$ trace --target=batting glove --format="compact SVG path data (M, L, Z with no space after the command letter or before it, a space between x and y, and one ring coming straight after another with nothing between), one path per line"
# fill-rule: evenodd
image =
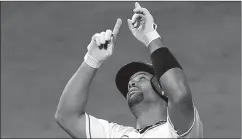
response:
M118 33L122 23L122 19L118 19L113 30L114 31L108 30L106 30L106 32L97 33L94 35L93 36L90 43L87 48L88 52L86 54L84 58L84 61L90 66L94 68L99 68L105 60L109 58L112 55L115 43L116 37Z
M153 16L150 13L147 9L140 6L138 2L135 3L135 9L132 11L136 14L133 15L131 20L129 19L127 19L128 25L130 30L135 37L137 39L147 46L148 48L149 43L155 39L159 38L160 36L156 30L157 26L154 22Z

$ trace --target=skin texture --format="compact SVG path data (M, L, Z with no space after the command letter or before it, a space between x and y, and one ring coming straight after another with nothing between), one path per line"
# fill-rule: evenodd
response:
M129 90L127 94L127 100L131 111L136 118L137 119L136 128L142 128L146 126L151 125L160 120L166 120L166 118L167 112L166 114L167 103L162 99L159 96L153 89L149 80L154 76L149 73L145 72L138 72L131 76L128 86Z
M62 94L55 114L55 118L57 122L63 130L65 130L71 137L76 138L86 138L86 133L85 135L86 130L85 127L86 123L85 110L87 102L89 89L92 80L96 73L97 69L91 67L84 62L83 62L79 68L69 81L66 86Z
M62 129L66 131L71 137L76 138L86 138L86 118L85 114L88 97L90 85L96 73L97 69L98 68L94 68L89 65L84 61L83 62L76 72L71 78L68 82L63 91L55 114L55 119ZM115 43L116 38L122 23L122 19L117 19L116 23L113 30L113 37L111 38L110 45L109 44L107 50L104 50L104 48L100 49L97 47L101 45L101 44L105 44L104 37L104 35L100 36L96 36L96 34L93 36L91 41L88 47L88 52L92 51L100 54L100 53L104 54L99 57L99 60L103 59L103 60L107 59L110 55L108 54L111 47L113 47Z
M150 79L154 76L149 73L145 72L138 72L133 75L132 75L128 84L129 93L128 91L127 96L128 102L129 104L131 103L133 104L133 101L135 101L134 105L130 105L128 106L132 107L136 107L134 106L144 101L144 103L152 102L156 100L156 95L158 95L154 91L150 83ZM135 100L137 99L141 100L139 101ZM134 92L132 91L133 89L135 90ZM133 94L132 96L130 95ZM140 99L141 98L143 99Z
M182 69L176 67L172 67L172 68L166 71L160 76L159 71L154 70L159 77L158 78L160 84L164 90L165 94L168 98L168 111L169 117L172 123L177 131L178 135L181 135L189 130L194 120L194 111L191 92L187 81L184 73ZM138 40L147 46L146 34L152 32L158 33L153 27L154 19L150 12L145 8L141 6L137 1L135 4L135 9L133 10L134 14L132 18L132 23L140 17L136 14L140 14L143 18L139 19L141 22L140 28L136 29L129 19L127 20L130 30L136 38ZM154 38L149 38L151 42L147 45L151 55L152 54L159 48L166 47L160 37ZM158 67L158 64L166 64L164 63L155 63L152 61L154 68ZM150 113L152 115L156 113Z
M174 68L170 69L163 74L159 79L159 81L165 93L165 94L168 98L168 106L169 116L172 123L175 126L178 133L180 135L186 132L192 125L194 118L194 112L192 99L192 95L190 89L184 73L182 69L178 68ZM150 43L148 47L151 54L156 50L160 48L165 47L163 40L159 38L157 38Z

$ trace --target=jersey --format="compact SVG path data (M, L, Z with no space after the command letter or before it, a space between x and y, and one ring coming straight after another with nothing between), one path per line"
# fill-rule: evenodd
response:
M170 119L168 115L167 118L166 122L161 122L152 126L148 127L145 131L140 132L140 131L132 127L120 125L116 123L106 121L106 120L96 118L86 113L86 137L89 138L181 138L179 137L188 138L203 138L203 126L202 121L201 121L197 110L194 105L194 118L193 123L189 130L181 135L178 135L177 132Z

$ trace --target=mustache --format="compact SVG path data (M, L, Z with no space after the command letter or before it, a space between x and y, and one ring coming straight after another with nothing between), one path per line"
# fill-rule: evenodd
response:
M131 89L128 93L128 97L127 95L128 99L133 95L137 93L142 92L140 89Z

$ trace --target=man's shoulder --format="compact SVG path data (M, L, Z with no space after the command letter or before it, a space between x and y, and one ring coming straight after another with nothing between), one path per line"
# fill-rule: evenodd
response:
M168 115L168 120L167 120L169 124L169 127L173 134L179 137L192 138L198 138L196 137L200 138L203 137L203 124L200 118L199 113L196 107L195 106L194 104L194 117L193 122L191 126L187 131L183 133L178 135L175 129L175 128L169 118L169 117Z
M132 132L134 129L133 127L127 126L122 125L115 122L113 122L106 120L98 118L95 117L91 115L86 115L88 116L90 120L88 121L87 125L91 125L89 127L90 127L93 135L96 136L93 134L104 134L104 136L113 138L114 137L120 137L124 134L128 132ZM89 130L88 128L86 129ZM101 135L100 136L101 138Z

